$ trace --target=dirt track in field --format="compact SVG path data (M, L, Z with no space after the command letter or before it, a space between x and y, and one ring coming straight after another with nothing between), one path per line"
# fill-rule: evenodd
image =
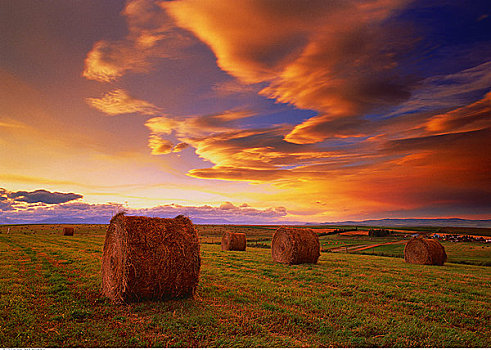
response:
M398 240L400 241L396 241L381 243L369 245L360 245L348 247L342 246L344 247L338 247L331 250L333 252L339 252L346 251L346 250L351 252L360 251L385 245L398 244L404 244L408 241L406 240Z

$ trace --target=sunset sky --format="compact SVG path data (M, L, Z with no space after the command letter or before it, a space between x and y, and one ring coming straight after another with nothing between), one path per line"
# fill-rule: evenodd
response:
M133 214L168 217L184 214L199 222L252 223L319 222L387 218L448 218L491 219L491 22L489 1L322 0L178 0L174 1L118 0L2 0L0 8L0 223L80 220L90 222L105 220L122 208Z

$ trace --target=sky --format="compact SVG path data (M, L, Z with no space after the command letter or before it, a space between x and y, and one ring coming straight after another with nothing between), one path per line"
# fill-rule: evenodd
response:
M170 217L183 214L198 222L258 224L277 223L310 223L387 218L446 218L489 219L491 212L491 9L488 1L324 0L178 0L172 1L120 0L2 0L0 4L0 223L49 222L105 222L120 209L135 215Z

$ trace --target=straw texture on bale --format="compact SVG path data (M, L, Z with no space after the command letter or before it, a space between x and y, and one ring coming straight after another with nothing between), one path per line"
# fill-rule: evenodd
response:
M190 219L181 215L173 219L155 218L139 216L126 216L122 213L118 213L111 220L106 233L102 264L102 289L103 295L116 302L127 302L148 299L159 300L186 297L194 295L198 283L201 261L198 234Z
M414 264L435 265L442 265L447 261L447 256L444 248L441 243L436 240L432 239L428 239L417 237L415 237L410 240L407 243L404 250L404 256L405 262Z
M74 228L72 227L64 227L63 230L63 235L66 236L73 236L74 234Z
M272 244L272 255L273 261L290 265L306 263L317 263L320 253L319 237L310 229L291 228L285 227L279 227L273 235Z
M246 249L246 235L243 233L239 233L225 232L223 236L222 235L221 246L221 250L224 251L245 251Z

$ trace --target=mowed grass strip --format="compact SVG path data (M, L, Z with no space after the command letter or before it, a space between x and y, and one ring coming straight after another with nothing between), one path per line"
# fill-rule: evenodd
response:
M149 301L124 305L115 305L100 297L100 263L104 235L84 235L69 237L50 234L13 234L0 236L0 345L4 347L290 347L491 347L490 319L491 279L490 267L455 264L450 263L443 266L407 265L402 259L351 254L323 253L317 265L288 266L272 263L270 250L248 247L246 252L222 252L218 245L203 244L201 278L196 299L164 301Z

